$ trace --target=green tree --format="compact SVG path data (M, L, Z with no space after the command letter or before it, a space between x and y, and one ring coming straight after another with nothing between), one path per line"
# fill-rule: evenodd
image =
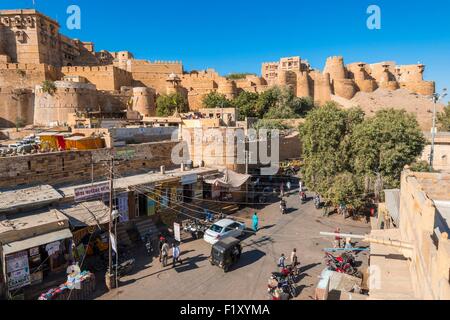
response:
M226 76L227 79L232 80L236 80L245 79L247 75L254 75L256 74L248 73L231 73Z
M19 132L19 129L24 127L26 123L25 119L24 119L20 117L16 117L15 124L16 128L16 132Z
M429 172L430 170L430 164L426 161L418 161L413 163L412 163L410 167L411 171L416 172Z
M54 82L49 80L44 80L42 84L42 91L45 93L49 93L47 94L53 95L56 90L56 87Z
M294 94L292 90L287 87L275 87L260 95L260 109L264 118L269 119L287 119L298 118L306 115L307 112L311 110L314 106L313 100L309 98L299 98Z
M232 107L232 102L223 94L221 94L215 91L212 91L203 97L202 102L203 106L206 108L227 108Z
M390 187L399 187L399 181L401 173L405 165L410 164L422 153L426 142L415 117L403 110L385 109L376 112L374 117L368 119L357 126L351 136L353 162L355 173L360 176L367 176L372 177L380 173L384 185Z
M157 116L164 117L172 116L177 110L180 113L188 112L189 110L187 101L185 97L179 93L171 93L173 94L159 96L156 101L157 108L156 110Z
M247 117L258 117L258 114L256 108L259 97L258 93L248 92L243 90L232 102L234 107L237 109L238 116L238 120L242 121Z
M342 203L352 208L356 209L360 208L364 204L362 195L363 191L361 186L362 186L360 179L355 175L349 172L343 172L338 174L333 178L332 182L324 194L324 196L336 206Z
M439 130L444 131L450 131L450 101L447 107L446 106L443 112L438 114L438 122Z
M286 124L284 124L281 120L263 119L259 119L253 126L253 128L257 130L262 129L273 130L271 129L283 131L284 130L291 129L292 127Z
M323 195L326 195L329 189L333 184L339 173L352 172L350 142L350 136L356 125L362 122L364 113L359 109L344 110L340 109L336 103L328 103L323 106L312 110L306 117L306 122L299 127L303 148L304 165L302 171L305 181L309 187ZM357 189L356 184L353 188Z

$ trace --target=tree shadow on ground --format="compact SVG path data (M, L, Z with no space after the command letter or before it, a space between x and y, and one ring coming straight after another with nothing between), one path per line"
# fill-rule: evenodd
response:
M202 254L193 257L187 258L181 260L182 263L176 267L175 268L176 273L180 273L195 269L198 269L199 267L196 263L201 262L208 259L208 257L207 257Z
M251 246L261 247L266 245L269 243L273 243L274 241L271 237L267 236L264 236L260 238L255 240L250 240L242 246L243 248L246 247L253 247Z
M299 268L299 272L300 274L304 273L309 270L315 268L317 266L321 265L321 263L311 263L313 264L306 265Z
M264 252L257 249L254 249L254 250L243 252L240 259L236 264L232 266L231 270L237 270L244 267L252 264L256 262L266 255Z

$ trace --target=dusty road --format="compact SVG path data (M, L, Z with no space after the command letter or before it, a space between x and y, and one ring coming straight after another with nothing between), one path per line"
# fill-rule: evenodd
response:
M167 299L208 300L239 300L243 299L256 300L267 300L267 282L271 272L276 271L277 261L282 252L288 257L293 248L297 248L299 259L302 266L302 274L297 284L299 295L297 299L312 299L319 275L324 268L322 248L331 248L333 239L320 236L319 231L334 231L336 227L340 227L342 232L361 234L369 232L370 226L363 222L344 220L342 216L322 217L322 211L316 210L311 202L301 205L297 196L293 195L288 198L288 214L281 216L277 202L259 211L261 231L256 234L248 233L243 242L243 253L240 262L232 268L228 274L208 262L211 246L202 240L190 241L181 244L183 264L174 268L170 266L163 269L157 258L151 262L146 256L143 248L139 251L135 273L121 279L120 288L97 297L97 299L143 300L152 299L163 300ZM248 227L251 225L248 219L253 211L246 209L235 215L245 221ZM360 253L357 258L367 264L367 253Z

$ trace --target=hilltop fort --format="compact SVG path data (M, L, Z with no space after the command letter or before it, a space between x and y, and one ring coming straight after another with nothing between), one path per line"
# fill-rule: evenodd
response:
M275 85L290 87L298 97L310 97L320 104L329 101L334 96L351 99L359 92L372 92L379 88L390 90L405 89L421 95L432 95L435 91L435 83L423 79L424 65L396 65L393 61L370 64L359 62L345 65L342 57L328 57L323 71L313 69L307 61L297 57L282 58L277 62L262 63L261 76L247 75L243 79L231 80L221 76L214 69L186 72L181 61L149 61L136 59L131 52L95 51L93 43L72 39L61 34L58 22L34 10L1 10L0 15L0 127L14 127L18 119L27 124L44 125L66 123L70 113L87 111L112 115L155 116L155 100L158 95L179 92L187 98L191 111L202 108L202 98L213 90L232 98L238 95L240 91L262 92Z

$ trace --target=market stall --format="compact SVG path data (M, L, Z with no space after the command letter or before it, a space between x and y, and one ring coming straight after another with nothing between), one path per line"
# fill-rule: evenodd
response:
M6 297L24 296L28 289L50 282L64 274L67 266L72 257L72 235L68 226L68 219L58 211L54 209L31 212L11 215L0 221L0 231L2 275L4 286L4 293Z

